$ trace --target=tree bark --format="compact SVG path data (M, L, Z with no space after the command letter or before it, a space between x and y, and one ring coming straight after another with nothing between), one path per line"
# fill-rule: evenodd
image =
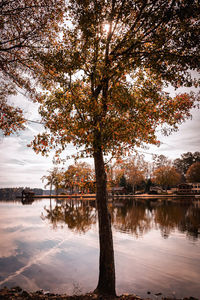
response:
M105 169L102 150L100 146L94 152L94 157L96 180L96 197L98 213L99 233L99 244L100 248L99 267L99 278L97 287L95 291L99 294L104 294L116 296L115 285L115 270L114 257L113 242L111 224L111 220L107 205L108 196L107 193L107 185L106 187L107 182Z

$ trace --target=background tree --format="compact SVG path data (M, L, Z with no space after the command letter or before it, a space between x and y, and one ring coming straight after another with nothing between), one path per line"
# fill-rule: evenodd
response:
M153 174L153 181L158 184L160 185L167 190L168 186L176 185L176 184L180 183L181 179L181 175L178 173L174 167L170 167L169 165L165 166L161 166L161 167L156 169Z
M48 171L49 175L45 175L42 177L42 181L47 180L47 182L45 186L45 188L48 186L50 186L50 195L51 197L52 190L52 186L54 186L56 191L56 195L58 193L58 189L61 187L63 178L63 172L62 172L56 167L55 166L52 170Z
M58 20L62 19L64 1L48 0L14 0L2 1L0 3L0 96L0 104L1 108L0 123L0 128L6 136L7 135L17 130L25 128L22 125L25 121L22 115L22 111L17 108L14 108L7 103L8 96L11 95L16 94L17 90L25 91L29 97L34 98L36 95L35 85L37 81L35 75L40 73L39 66L34 59L35 53L40 47L47 47L48 45L44 45L44 40L46 41L53 38L54 34L58 29ZM30 81L30 73L34 78Z
M72 192L73 194L75 186L78 192L82 191L83 192L87 192L89 188L92 188L94 184L94 172L89 164L83 162L81 163L77 163L74 165L70 165L68 168L64 173L63 187L66 188L70 188L71 194Z
M122 187L126 188L127 184L126 177L123 175L122 175L119 180L119 186Z
M126 180L125 174L124 161L123 161L119 164L115 164L114 168L113 169L113 173L114 177L113 180L114 178L114 183L116 186L120 186L121 179L123 181L125 178L125 182ZM124 179L122 179L123 177Z
M59 40L51 44L51 51L42 51L37 55L38 62L43 70L41 76L50 72L55 75L47 81L43 80L45 91L38 100L41 104L40 112L42 120L45 124L46 132L37 136L32 144L34 151L45 153L52 147L57 148L57 156L71 142L77 147L83 147L84 153L94 158L96 181L96 195L98 211L100 250L100 263L99 278L96 293L115 295L115 269L111 225L107 205L106 177L104 155L122 155L146 142L147 143L158 144L155 131L157 126L167 124L170 128L177 129L177 125L190 116L190 109L194 106L195 96L186 94L178 95L173 98L163 91L163 87L170 83L175 87L182 85L190 86L197 83L192 79L189 71L199 67L199 30L198 26L199 12L197 2L156 0L144 1L115 0L109 1L92 0L88 1L70 0L67 3L67 22L63 23L63 29Z
M192 153L190 152L186 152L188 153L183 153L180 158L175 159L173 163L174 167L178 170L177 171L181 173L184 179L185 179L186 174L190 166L196 162L200 162L200 152L196 152Z
M66 171L64 173L62 185L63 188L68 189L70 190L71 194L73 194L75 186L75 182L76 182L75 178L76 174L76 167L74 165L70 165Z
M148 178L145 183L145 192L149 192L150 190L151 185L152 187L152 182L150 178Z
M186 176L187 182L192 182L190 183L195 182L193 183L197 182L200 182L200 162L195 162L197 163L192 164L188 169L186 173Z
M153 155L153 168L159 168L163 166L169 165L171 162L165 155Z
M129 192L133 192L136 186L142 183L148 175L148 163L144 161L144 156L138 154L134 156L130 156L129 158L122 160L117 160L115 164L114 165L112 172L115 179L115 184L120 186L124 186Z
M132 191L135 192L135 187L145 181L145 176L147 172L147 164L144 160L143 156L141 155L137 155L127 160L126 161L126 171L127 181L132 187Z

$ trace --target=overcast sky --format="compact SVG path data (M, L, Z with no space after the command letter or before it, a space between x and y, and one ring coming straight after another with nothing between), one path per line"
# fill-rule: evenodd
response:
M43 130L41 125L29 122L25 131L20 132L19 134L6 137L0 137L0 188L5 187L23 187L28 186L32 188L37 187L44 187L44 183L42 183L41 178L43 175L47 174L47 171L53 167L52 161L53 153L47 158L40 155L41 154L36 155L34 151L26 146L34 138L32 137ZM180 157L182 153L200 151L200 111L196 109L191 112L193 116L192 120L188 120L179 127L179 131L174 133L168 137L159 135L159 139L161 142L161 147L150 146L149 149L139 149L141 154L145 154L146 160L152 160L152 154L162 154L173 160L174 159ZM21 96L17 96L10 99L10 101L23 107L27 119L34 120L40 119L37 112L38 106ZM67 154L71 154L75 151L71 145L69 145ZM69 164L73 164L72 159L66 163L66 169ZM87 162L92 162L91 160Z

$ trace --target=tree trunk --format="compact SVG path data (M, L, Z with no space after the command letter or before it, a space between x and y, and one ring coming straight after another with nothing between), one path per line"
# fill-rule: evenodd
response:
M107 183L104 163L102 150L99 146L94 152L95 171L96 177L96 197L98 213L99 231L99 243L100 247L99 268L99 278L97 287L95 291L100 294L116 295L115 286L115 274L114 255L112 234L111 225L111 220L107 205L107 198L108 200L106 183Z
M50 198L52 194L52 183L51 181L50 188Z

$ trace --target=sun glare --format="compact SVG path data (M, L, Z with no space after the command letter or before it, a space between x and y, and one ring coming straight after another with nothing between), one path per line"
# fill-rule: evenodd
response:
M104 30L107 34L108 33L110 28L110 24L104 24Z

